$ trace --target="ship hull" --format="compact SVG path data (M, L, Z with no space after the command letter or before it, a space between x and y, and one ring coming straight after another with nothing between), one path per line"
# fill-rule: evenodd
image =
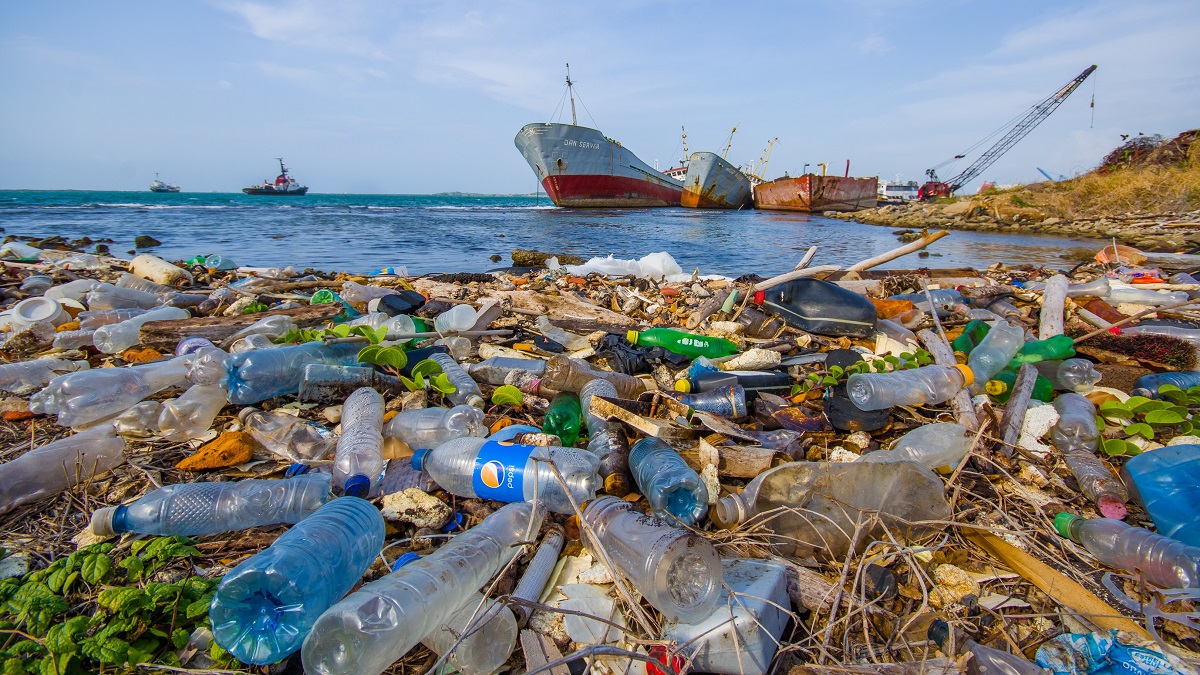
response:
M757 185L754 189L754 206L760 209L814 212L833 211L854 211L875 207L877 199L877 178L854 178L808 174L800 177L785 177Z
M733 165L714 153L708 152L693 153L689 160L681 202L682 206L692 208L727 209L740 209L752 205L751 184L748 178Z
M243 188L242 190L246 195L265 196L304 196L307 192L309 188L305 187L300 189L285 191L271 189L251 188Z
M526 160L551 199L557 206L576 208L619 208L679 206L683 185L654 170L621 145L605 137L597 130L579 126L551 123L528 124L515 136L514 143Z
M181 188L177 187L152 187L149 189L153 192L166 193L176 193L180 192Z

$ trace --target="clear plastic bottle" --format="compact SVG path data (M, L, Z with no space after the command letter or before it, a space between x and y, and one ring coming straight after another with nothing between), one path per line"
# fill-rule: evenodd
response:
M877 451L864 454L860 461L875 462L913 461L933 470L945 467L956 468L967 454L974 441L975 434L968 429L955 423L936 423L923 425L910 431L896 441L890 451Z
M0 391L23 394L42 387L60 374L66 372L73 372L90 367L86 361L74 361L57 358L48 358L2 364L0 368Z
M373 299L397 293L395 289L364 285L351 281L347 281L343 283L340 295L345 301L353 303L366 303Z
M964 304L966 300L958 290L952 289L930 289L928 297L924 292L900 294L887 298L891 300L907 300L911 302L918 308L928 312L933 309L942 317L948 316L954 313L955 308ZM929 305L931 299L933 303L932 309Z
M200 348L195 352L190 365L187 379L195 385L214 385L223 387L227 386L227 380L228 374L224 367L224 362L230 355L224 350L214 346Z
M519 552L519 544L536 536L544 516L542 509L524 503L508 505L493 513L478 525L459 535L433 553L355 591L323 614L304 643L302 654L304 671L316 675L378 675L423 639L444 624L456 610ZM504 651L504 639L494 644L480 645L479 662L475 662L476 650L458 654L459 663L483 670L486 661L505 662L510 651ZM510 634L515 641L515 621Z
M52 344L53 349L64 351L93 346L94 342L94 335L95 331L83 330L74 330L72 331L60 331L55 333Z
M566 535L562 528L552 523L538 548L512 594L513 598L534 602L538 602L557 565ZM513 609L518 625L524 627L533 611L533 607L523 604L514 604Z
M443 334L454 332L470 330L478 319L475 309L469 304L459 304L437 316L434 322L434 331Z
M613 564L649 603L669 618L685 623L694 623L707 617L715 610L722 585L722 566L716 551L707 539L688 530L675 527L664 520L635 511L630 504L616 497L604 496L589 503L583 513L584 539L589 548L605 550Z
M146 438L159 434L158 421L163 407L161 401L149 400L137 403L115 417L112 421L113 427L118 435L128 438Z
M645 384L637 378L627 374L594 369L585 361L561 355L555 355L548 360L539 386L539 390L555 392L569 391L578 393L588 381L598 378L607 380L613 384L620 398L633 399L646 390Z
M466 369L473 379L479 382L495 386L506 384L509 374L515 372L525 372L534 377L540 376L545 372L546 362L539 359L493 356L483 361L467 365Z
M1005 322L998 322L970 353L967 364L976 379L971 386L971 394L977 395L983 392L986 382L1007 366L1017 352L1024 344L1024 329Z
M969 668L980 675L1051 675L1050 671L1044 669L1018 656L980 644L969 638L958 643L959 654L972 654ZM936 619L929 626L928 637L944 651L948 650L949 625L944 621Z
M332 500L283 534L268 548L244 561L224 576L214 595L209 612L214 640L242 662L255 665L274 663L300 648L318 618L357 583L381 551L385 534L384 520L376 507L361 498L348 496Z
M30 410L39 414L57 414L59 425L80 428L113 416L156 393L173 386L188 386L186 378L190 357L177 357L168 361L131 367L94 369L58 376L30 399Z
M429 357L443 367L443 371L448 377L451 383L456 387L456 391L446 397L456 405L469 405L475 407L482 408L486 402L477 384L457 362L448 354L435 353Z
M634 443L629 453L629 466L639 490L646 498L654 515L673 522L676 518L686 526L693 526L703 518L708 509L709 494L705 483L695 471L691 469L677 452L660 439L648 437Z
M50 288L43 293L43 297L60 300L63 299L70 299L78 302L83 300L87 293L99 286L100 282L90 279L78 279L73 281Z
M382 396L372 387L362 387L351 394L344 403L341 422L343 431L337 443L333 471L335 485L344 488L346 493L364 497L379 480L386 463L382 456L384 401Z
M1163 306L1188 300L1188 293L1181 291L1162 293L1157 291L1121 285L1122 286L1112 285L1106 301L1112 304L1126 303L1150 306Z
M1095 503L1106 518L1123 519L1127 514L1126 504L1129 500L1129 495L1124 485L1094 453L1098 446L1100 434L1095 421L1096 409L1089 399L1074 393L1061 394L1052 404L1061 418L1050 431L1052 442L1062 452L1064 460L1085 497Z
M555 513L575 513L569 494L579 506L595 497L599 459L589 453L569 448L500 443L483 438L463 437L448 441L432 450L417 449L412 456L412 468L427 471L436 483L450 493L462 497L486 499L505 502L534 501L534 497ZM545 461L554 463L566 484L566 491Z
M87 293L85 300L87 307L91 310L131 309L135 308L150 309L162 304L162 298L155 294L133 289L121 288L108 283L103 283Z
M163 405L158 422L159 429L164 438L176 442L182 442L202 436L208 431L216 417L227 402L225 390L221 386L209 385L193 385L179 397Z
M124 288L136 290L157 295L176 294L177 288L163 285L126 272L120 275L115 285L120 288Z
M745 389L737 383L695 393L666 392L671 396L685 405L693 409L718 415L730 419L736 419L747 416L748 412Z
M460 360L469 356L472 348L472 344L469 338L455 335L444 338L440 338L434 342L435 345L447 347L451 356Z
M48 276L40 274L34 274L25 278L20 285L18 290L26 296L42 296L53 284L52 278Z
M1001 298L987 305L987 309L1006 319L1019 318L1023 316L1019 309L1006 299Z
M231 356L222 363L227 374L227 384L229 402L241 405L254 403L281 395L296 393L303 378L304 366L313 363L333 365L357 365L357 354L363 345L355 343L328 345L318 342L311 342L300 345L267 350L258 350Z
M1121 475L1133 498L1151 518L1158 532L1194 547L1200 547L1200 473L1200 445L1179 444L1165 447L1130 458L1121 469Z
M1139 325L1135 326L1128 326L1119 328L1119 334L1126 335L1150 335L1165 336L1183 340L1200 347L1200 329L1188 328L1178 326Z
M427 408L399 412L384 426L383 435L401 440L413 449L434 448L452 439L469 436L482 437L487 434L488 429L484 422L484 414L482 410L471 406L461 405L450 408Z
M336 441L331 432L315 423L300 419L293 415L277 411L266 412L246 407L239 415L243 422L246 432L267 449L275 454L295 462L324 459L335 447Z
M1082 545L1103 564L1123 571L1140 573L1151 583L1163 588L1200 588L1200 547L1190 546L1177 540L1111 518L1085 519L1066 513L1059 513L1053 521L1060 535Z
M938 404L950 400L965 386L971 385L975 379L969 367L960 364L955 366L930 365L910 370L902 370L885 373L854 373L847 381L847 393L853 404L861 410L881 410L900 405L917 406Z
M1164 385L1174 385L1185 391L1193 387L1200 386L1200 371L1182 371L1176 372L1151 373L1138 378L1134 383L1130 393L1136 396L1142 396L1155 399L1159 399L1159 388Z
M586 337L572 333L553 325L547 316L541 314L537 319L537 326L542 335L551 340L560 344L569 351L575 351L587 348L591 345Z
M282 523L294 524L311 515L330 499L331 474L310 473L282 480L265 480L251 479L232 482L204 482L173 484L152 491L130 504L98 509L93 513L90 528L95 535L108 536L130 532L163 536L200 536Z
M111 425L101 425L36 448L10 461L0 464L0 515L19 506L52 496L114 468L124 462L126 442L116 435Z
M1091 391L1102 378L1101 374L1097 371L1091 361L1081 358L1072 358L1059 361L1041 361L1034 364L1040 374L1052 382L1056 390L1072 392L1083 394Z
M80 322L80 330L94 331L103 326L118 323L136 317L149 311L148 309L134 308L132 309L92 310L80 312L76 317Z
M587 446L588 451L600 459L599 476L603 479L605 492L621 497L629 493L632 485L629 467L629 444L622 424L615 420L610 421L590 413L591 397L596 396L615 398L618 394L612 383L606 380L597 378L584 385L580 393L581 405L589 435Z
M1052 442L1063 452L1080 452L1093 453L1097 448L1100 434L1095 420L1096 410L1094 404L1084 396L1073 393L1064 393L1053 401L1054 408L1059 414L1059 420L1050 431Z
M577 394L570 392L561 392L553 398L544 417L543 428L544 433L557 435L565 446L573 446L578 437L582 420L580 400Z
M280 314L265 317L231 335L228 339L229 343L248 336L259 335L271 339L279 338L291 330L297 328L297 324L291 316Z
M96 330L93 340L95 347L103 353L111 354L121 352L139 343L139 332L143 324L152 321L169 321L186 319L191 317L190 313L186 310L174 307L161 307L118 323L102 326Z

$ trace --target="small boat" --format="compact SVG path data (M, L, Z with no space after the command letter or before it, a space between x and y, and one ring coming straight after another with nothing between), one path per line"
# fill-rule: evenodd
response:
M837 211L850 212L875 207L877 203L877 177L859 178L809 174L797 177L786 176L754 186L754 201L755 208L770 210L783 210L812 212Z
M302 196L306 194L309 188L298 184L296 180L289 176L281 158L275 158L279 161L281 173L276 178L273 183L265 180L260 184L241 189L245 194L252 195L287 196Z
M178 193L181 189L179 185L174 185L160 180L156 172L156 178L150 183L149 187L152 192L174 193Z

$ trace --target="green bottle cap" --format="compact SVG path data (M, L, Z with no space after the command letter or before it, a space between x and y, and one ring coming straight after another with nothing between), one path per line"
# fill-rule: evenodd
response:
M1061 512L1056 515L1053 522L1056 529L1060 536L1067 538L1071 538L1070 531L1070 524L1079 517L1065 512Z
M626 335L626 340L635 345L638 343L639 334L638 331L633 330L629 330Z

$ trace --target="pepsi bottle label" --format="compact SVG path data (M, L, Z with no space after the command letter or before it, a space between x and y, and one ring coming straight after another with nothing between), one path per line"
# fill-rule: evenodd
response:
M519 502L525 500L524 481L524 472L530 456L537 448L536 446L516 444L497 441L489 441L480 448L474 464L472 480L474 492L479 498L505 502Z

